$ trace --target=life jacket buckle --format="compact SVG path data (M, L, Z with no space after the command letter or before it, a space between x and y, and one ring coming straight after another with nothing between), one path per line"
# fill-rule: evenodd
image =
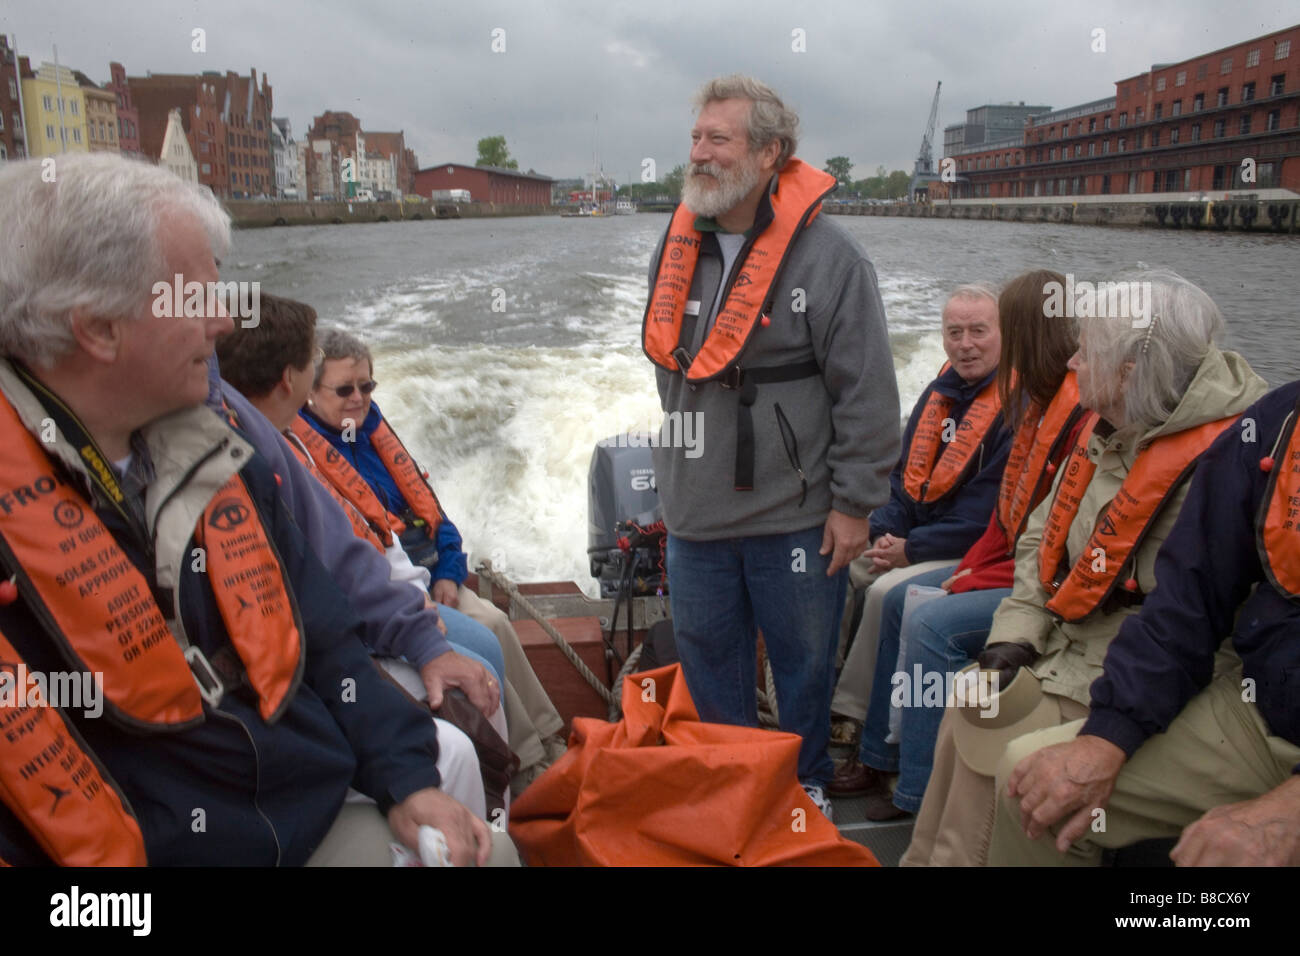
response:
M678 367L679 372L684 375L687 374L692 363L689 353L685 347L680 346L672 351L671 355Z
M224 685L215 669L197 645L190 645L184 650L184 655L203 699L215 708L220 704L225 691Z
M732 365L726 369L724 373L717 380L722 388L730 390L740 389L742 382L742 371L738 365Z

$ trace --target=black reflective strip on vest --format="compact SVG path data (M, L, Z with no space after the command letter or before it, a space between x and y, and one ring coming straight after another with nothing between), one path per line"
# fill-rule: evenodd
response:
M792 381L821 375L821 368L814 359L780 366L739 369L736 454L735 460L734 481L735 491L753 490L755 447L755 439L751 408L757 398L757 385Z

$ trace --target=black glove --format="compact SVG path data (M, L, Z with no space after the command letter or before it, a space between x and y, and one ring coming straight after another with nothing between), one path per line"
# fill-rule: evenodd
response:
M1030 644L1019 642L1001 642L988 645L978 654L977 663L981 669L999 671L999 688L1005 689L1016 676L1021 667L1032 665L1040 655Z

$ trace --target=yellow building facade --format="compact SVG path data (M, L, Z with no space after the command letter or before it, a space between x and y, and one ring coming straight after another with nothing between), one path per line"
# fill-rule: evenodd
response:
M25 113L28 153L30 157L52 156L67 152L89 152L86 122L86 102L84 92L79 86L71 69L49 63L43 63L33 76L22 78L22 90Z

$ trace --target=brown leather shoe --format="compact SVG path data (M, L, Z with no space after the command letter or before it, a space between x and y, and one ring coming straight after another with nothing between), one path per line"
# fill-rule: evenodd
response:
M910 812L904 810L893 804L891 795L887 789L883 793L871 793L866 800L863 812L867 820L878 822L911 816Z
M826 793L838 797L852 797L883 793L888 800L889 790L885 774L873 768L867 767L854 758L850 758L838 768L833 779L826 786Z

